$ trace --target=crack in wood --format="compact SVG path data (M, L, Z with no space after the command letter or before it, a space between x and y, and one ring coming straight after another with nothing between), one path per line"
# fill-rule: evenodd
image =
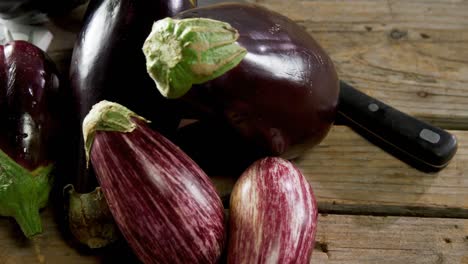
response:
M389 12L390 16L392 20L395 20L394 12L392 6L392 0L386 0L386 2Z

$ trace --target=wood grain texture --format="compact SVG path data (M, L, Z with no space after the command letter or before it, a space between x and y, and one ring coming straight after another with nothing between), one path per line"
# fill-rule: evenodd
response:
M437 263L468 263L468 219L454 219L403 217L381 217L365 216L331 215L320 214L319 219L316 241L311 263L405 263ZM21 237L19 232L9 220L4 218L0 218L0 264L35 263L58 263L81 264L116 263L138 263L125 246L92 253L79 251L64 240L61 236L54 221L50 209L43 211L45 233L38 240L38 250L32 243L25 240Z
M324 142L315 148L311 149L296 161L315 191L319 205L319 210L331 212L345 212L394 215L414 215L456 217L463 217L468 218L468 131L453 131L459 141L459 150L449 165L439 173L429 174L418 171L371 144L346 127L335 126Z
M93 251L81 245L78 245L76 241L72 240L68 234L64 232L59 232L60 228L57 222L51 207L45 209L40 213L43 221L43 233L35 237L35 241L27 240L22 234L20 230L17 226L10 218L0 217L0 264L33 264L37 263L58 264L66 263L71 264L84 264L99 263L103 264L110 263L139 263L137 259L130 249L123 240L106 248Z
M403 111L449 129L468 129L468 48L468 1L377 0L358 0L354 1L340 0L328 1L294 0L287 1L277 0L258 0L248 2L255 2L289 17L304 27L323 47L330 55L335 63L340 78L349 82L368 94L377 98Z
M0 218L0 264L33 263L78 263L92 263L89 261L96 258L81 255L68 245L58 231L58 228L54 221L50 210L42 213L44 233L37 237L36 244L26 239L14 222L7 218Z
M468 217L468 131L452 131L457 137L459 141L459 149L449 166L437 173L431 174L420 172L373 145L347 127L335 126L321 144L308 150L299 158L295 162L313 187L319 207L319 211L333 213L369 214L390 215L415 215L445 217ZM221 196L228 198L236 179L222 177L212 177Z
M431 263L435 264L446 263L468 263L468 219L451 219L404 217L383 217L361 216L331 215L319 215L318 233L316 237L317 243L311 263L357 263L377 263L381 264L390 263L403 263L426 264Z

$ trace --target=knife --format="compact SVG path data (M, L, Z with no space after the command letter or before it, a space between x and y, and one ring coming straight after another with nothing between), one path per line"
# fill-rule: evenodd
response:
M457 140L455 136L447 131L404 113L378 100L367 95L343 81L340 81L340 90L337 121L336 123L346 125L374 144L413 167L424 172L436 172L446 167L457 151Z

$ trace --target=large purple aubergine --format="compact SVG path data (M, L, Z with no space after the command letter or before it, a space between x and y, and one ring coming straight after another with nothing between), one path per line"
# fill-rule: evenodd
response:
M156 23L143 48L146 55L148 71L156 81L158 89L168 98L179 98L183 105L192 107L192 111L199 112L202 117L219 117L227 121L248 140L262 147L272 154L293 155L297 147L306 143L310 146L319 143L327 133L335 118L339 90L337 74L330 58L314 39L299 26L284 16L255 5L243 4L222 4L193 9L181 13L174 18L182 20L165 19Z
M230 223L228 249L228 264L249 263L291 263L304 264L309 263L314 246L318 215L316 202L312 188L300 171L289 161L276 157L262 158L255 162L243 173L234 186L230 203Z
M73 96L75 114L74 119L73 135L76 143L69 148L74 152L70 154L71 164L70 169L71 183L74 187L68 187L71 193L70 200L70 223L73 234L81 241L92 247L100 247L114 240L113 232L103 203L94 204L96 200L90 197L95 197L97 183L92 169L86 169L82 138L80 134L82 121L93 105L102 100L110 100L123 104L153 121L151 127L165 134L169 133L177 127L178 119L173 111L169 110L170 102L154 91L154 86L153 82L146 72L144 56L141 52L141 47L150 31L154 21L196 6L196 0L92 0L89 4L82 29L77 38L73 52L70 69L70 79ZM91 195L79 196L86 193Z
M221 255L225 239L223 206L213 184L200 167L175 145L159 133L149 128L146 120L121 105L103 100L94 106L83 122L83 130L87 155L94 167L100 186L120 231L136 254L145 263L217 263Z
M191 118L198 112L200 118L211 118L226 121L247 140L261 147L272 155L279 155L290 158L300 155L303 150L317 144L325 137L337 114L358 131L371 137L373 141L419 169L435 171L445 168L458 149L456 138L448 132L412 117L360 92L344 82L339 82L331 59L306 30L291 20L277 13L253 4L231 3L207 6L186 11L173 18L167 18L156 22L143 47L149 74L153 77L160 92L167 98L179 98L180 105L189 110L185 113Z
M52 186L54 168L56 164L61 125L62 101L59 76L58 72L54 64L42 50L30 43L22 41L14 41L0 47L0 199L0 215L14 217L24 234L30 237L43 231L38 210L46 205Z

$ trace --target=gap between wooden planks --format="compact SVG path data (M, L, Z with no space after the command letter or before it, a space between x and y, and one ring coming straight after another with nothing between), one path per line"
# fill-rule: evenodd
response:
M441 217L457 217L468 218L468 131L450 131L457 136L459 145L457 153L449 165L440 172L433 174L424 173L416 170L375 146L371 144L347 127L339 126L334 126L323 142L317 146L308 150L299 158L295 162L302 171L314 190L320 211L324 212L346 214L403 215ZM227 199L236 179L225 177L212 177L221 196Z
M384 217L362 216L328 215L321 214L319 218L318 232L316 238L317 243L311 263L377 263L381 264L390 263L410 263L414 264L437 263L468 263L468 219L451 219L404 217Z

